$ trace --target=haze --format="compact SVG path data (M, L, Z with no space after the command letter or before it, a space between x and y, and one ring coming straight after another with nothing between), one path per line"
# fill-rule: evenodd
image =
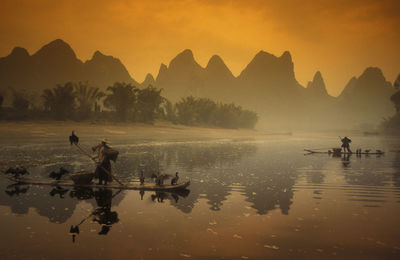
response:
M394 0L378 1L244 1L126 1L122 0L112 1L99 0L95 1L67 1L33 0L17 1L3 0L0 4L0 56L7 56L14 46L23 46L31 53L36 51L44 44L56 38L62 38L71 44L80 59L89 59L95 50L101 50L105 53L120 58L134 78L141 81L148 72L157 75L160 63L167 63L178 53L185 49L190 48L201 65L205 66L212 54L219 54L236 76L260 49L280 56L286 49L291 52L295 66L296 77L303 86L311 79L317 70L321 71L325 79L328 91L332 95L338 95L352 76L361 74L367 66L376 66L381 68L388 80L393 81L398 73L400 66L400 52L398 46L400 39L400 18L396 12L400 7L399 2Z

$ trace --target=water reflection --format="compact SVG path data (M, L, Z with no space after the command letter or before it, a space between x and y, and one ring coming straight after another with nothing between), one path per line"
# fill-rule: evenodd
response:
M299 175L305 174L306 182L313 185L314 199L321 199L324 192L322 186L326 181L326 170L328 162L333 162L342 169L337 173L343 176L346 183L352 185L386 186L391 179L396 186L400 186L400 175L381 174L379 170L382 166L379 157L373 156L358 157L350 155L343 155L338 158L324 155L302 156L301 149L295 150L289 145L285 148L276 143L275 149L269 149L264 145L250 142L240 143L231 143L192 144L150 145L117 145L121 155L115 167L118 177L124 181L133 181L137 179L141 171L145 172L146 181L150 181L150 176L156 172L169 173L182 172L182 179L190 179L192 183L190 194L182 194L155 192L138 191L138 199L143 201L147 194L153 203L167 202L180 211L187 214L191 212L200 199L205 199L211 211L220 211L231 194L232 189L238 189L259 215L267 214L271 210L278 209L285 215L289 214L295 191L294 186L299 180ZM71 190L56 186L46 193L50 195L46 197L45 187L34 187L30 190L26 187L9 186L4 193L15 200L0 198L0 203L11 207L13 212L25 215L29 207L34 208L42 215L47 216L52 222L63 223L71 216L78 202L82 200L88 200L95 207L99 206L96 198L96 191L89 189L75 188ZM93 167L91 163L73 155L67 158L61 157L52 164L44 166L42 170L36 170L42 176L47 176L44 171L49 172L62 166L71 171ZM116 198L119 202L123 200L125 193ZM284 156L273 151L285 150ZM57 151L53 150L53 157L57 158ZM290 155L290 162L284 157ZM365 166L369 170L362 170ZM55 202L55 198L62 201ZM66 151L60 150L60 154ZM22 197L17 195L26 195Z
M121 190L118 191L113 194L113 191L110 189L101 188L93 192L90 188L91 191L86 190L86 195L90 194L90 197L85 197L88 199L94 196L96 203L97 207L93 210L89 216L85 217L81 220L79 224L70 226L70 232L72 235L72 242L75 242L77 236L80 232L79 226L83 224L87 220L92 217L92 222L96 222L100 225L100 229L97 235L107 235L110 230L112 225L119 222L118 213L111 210L112 203L112 199L119 194Z
M8 185L5 191L5 193L11 197L21 195L19 194L24 194L28 191L29 187L27 186L23 186L16 184L10 184L12 185Z
M0 181L0 205L6 205L0 217L8 223L27 224L31 231L26 231L24 226L12 236L18 239L31 236L45 244L51 238L67 239L68 243L53 243L55 250L65 253L69 245L76 254L84 254L100 258L108 258L116 253L111 244L116 243L136 259L164 259L163 254L169 259L191 256L196 259L202 257L232 254L232 258L289 258L288 252L302 252L302 258L326 258L333 252L347 256L341 248L369 250L378 245L381 250L390 250L398 245L397 235L394 230L400 197L400 154L388 154L382 157L358 155L334 157L325 154L304 156L301 150L311 141L293 139L286 142L273 140L263 143L216 143L149 145L117 145L122 154L115 165L117 176L124 181L134 181L143 169L148 183L153 172L172 173L179 171L182 180L191 179L190 190L176 193L149 191L126 191L99 189L9 185L9 181ZM66 150L52 149L52 164L32 166L32 177L42 178L47 177L49 172L62 166L71 171L92 168L92 163L72 153L62 157ZM157 230L157 240L166 247L154 246L154 234ZM35 149L24 154L34 157L41 150ZM18 218L8 212L8 208L14 213L28 215ZM107 254L96 255L100 248L106 248ZM322 238L304 240L304 235ZM262 252L257 255L245 256L249 252ZM200 240L204 246L197 250ZM40 230L50 228L48 234ZM51 223L63 223L58 226ZM384 233L392 232L388 237ZM38 218L37 214L46 218Z
M345 169L350 167L350 159L352 155L350 154L344 154L342 157L342 165L344 169Z

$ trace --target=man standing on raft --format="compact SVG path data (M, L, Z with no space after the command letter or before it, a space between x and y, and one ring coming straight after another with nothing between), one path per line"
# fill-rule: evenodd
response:
M95 177L99 177L99 185L102 185L104 180L104 185L107 185L108 182L112 182L112 178L111 171L112 173L111 164L111 160L115 162L118 156L118 151L108 146L111 143L105 138L104 138L100 140L101 142L100 144L92 148L93 152L98 152L98 155L94 158L98 158L98 162L97 167L95 171Z
M353 152L350 149L350 143L352 142L351 139L350 139L346 136L342 139L341 140L342 144L341 147L343 148L343 152L346 152L347 149L347 152L351 154Z

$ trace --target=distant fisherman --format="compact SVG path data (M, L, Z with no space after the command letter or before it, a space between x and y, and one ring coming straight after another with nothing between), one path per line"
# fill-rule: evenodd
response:
M98 152L98 154L95 158L97 157L99 161L98 160L98 165L95 172L95 176L99 178L99 185L103 184L103 180L104 181L104 185L107 185L108 180L110 183L112 180L111 171L111 160L115 162L118 156L118 151L113 149L107 145L110 143L106 138L100 140L101 142L100 144L92 148L93 152Z
M350 149L350 143L352 142L351 139L350 139L346 136L342 139L341 140L342 144L341 147L342 147L344 152L346 152L346 149L348 153L352 153L352 151Z

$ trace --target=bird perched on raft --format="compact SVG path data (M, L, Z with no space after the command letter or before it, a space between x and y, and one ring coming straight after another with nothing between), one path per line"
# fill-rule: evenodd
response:
M72 147L73 144L78 144L79 142L79 137L75 135L74 131L73 130L71 136L69 136L69 140Z
M171 175L167 174L160 174L160 172L157 172L157 174L152 174L151 178L155 178L155 183L158 185L163 185L165 179L171 178Z
M179 179L178 173L177 171L175 177L171 179L171 185L176 185Z
M52 171L49 175L49 177L54 179L56 180L60 180L62 176L67 174L70 172L62 167L60 167L59 172Z
M9 168L9 169L5 171L5 174L10 174L14 175L15 178L19 178L20 175L30 174L29 173L26 168L22 166L22 167L13 168Z
M141 171L139 179L140 179L140 184L143 185L145 180L145 179L143 171Z

